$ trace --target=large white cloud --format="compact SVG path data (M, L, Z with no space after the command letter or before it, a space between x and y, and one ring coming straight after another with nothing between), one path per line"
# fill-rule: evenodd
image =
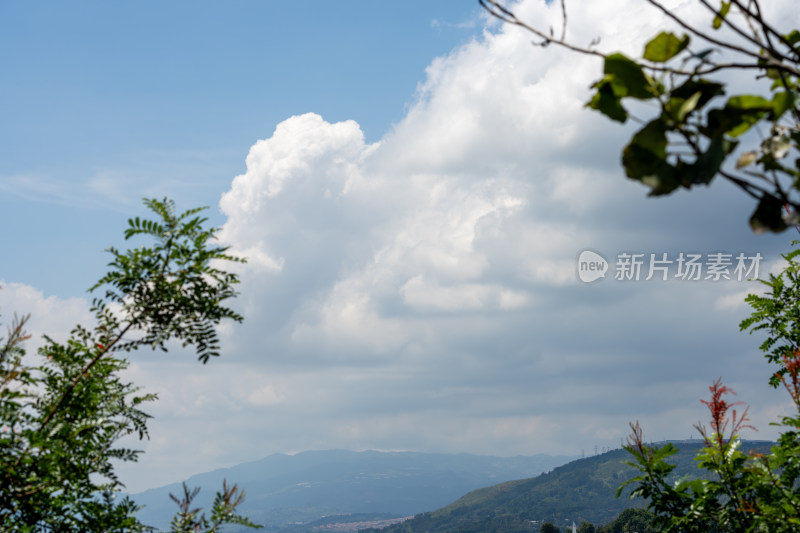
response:
M675 217L676 201L645 207L641 189L624 184L616 160L628 130L584 109L589 83L599 75L599 59L531 46L528 33L506 26L433 61L415 103L397 127L376 144L366 145L358 126L351 121L332 124L313 114L291 117L278 126L271 138L254 144L247 158L247 172L236 178L220 204L228 218L221 237L252 258L246 285L247 311L270 315L270 328L258 330L266 336L283 332L281 351L333 351L337 345L351 353L360 339L362 350L384 352L415 344L436 320L449 321L459 317L492 325L503 321L504 312L534 311L559 294L543 287L575 286L574 259L581 246L638 246L656 253L655 244L672 248L685 242L684 229L704 216L693 212L690 221L676 220L673 230L662 223ZM576 38L601 34L604 47L632 51L666 22L663 16L632 1L614 6L590 6L569 16ZM526 2L517 9L523 19L557 23L560 14L542 2ZM694 209L705 200L690 199L679 206ZM629 31L618 32L622 12ZM717 224L708 233L721 232Z
M574 276L578 251L588 246L614 256L619 251L663 252L774 251L775 240L754 241L743 222L750 203L724 185L656 201L644 199L644 189L625 182L617 161L630 127L620 127L584 109L590 83L600 75L599 59L530 45L531 36L516 28L496 27L478 39L433 62L406 117L379 142L368 146L355 122L329 123L313 113L288 118L250 150L246 173L236 178L220 204L228 218L221 236L253 260L244 274L243 290L248 321L236 341L244 357L286 386L285 409L310 409L304 424L274 426L287 434L274 447L385 447L515 453L615 445L627 431L627 421L640 417L666 437L683 437L703 412L697 400L709 382L722 374L768 406L779 400L762 390L767 371L749 340L736 335L736 325L747 309L735 304L747 288L742 283L636 282L583 287ZM569 19L572 37L586 42L599 35L604 49L639 53L644 40L667 22L658 12L633 0L572 6ZM558 24L560 13L543 2L523 2L517 9L523 19ZM691 21L707 25L707 14L683 6Z

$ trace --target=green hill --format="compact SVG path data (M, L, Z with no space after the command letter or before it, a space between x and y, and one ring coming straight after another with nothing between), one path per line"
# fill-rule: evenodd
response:
M413 519L379 530L383 533L464 532L488 533L493 532L538 531L538 526L533 522L549 521L561 527L585 521L598 525L609 523L627 507L644 507L645 501L630 499L631 486L617 499L616 492L620 484L636 475L637 471L626 463L633 458L624 450L618 449L606 453L574 461L534 478L512 481L473 491L451 504L432 512L418 515ZM673 442L681 450L669 461L677 466L672 475L676 479L686 476L695 478L701 475L694 458L702 444L701 440ZM765 441L745 441L742 450L767 449L774 443Z

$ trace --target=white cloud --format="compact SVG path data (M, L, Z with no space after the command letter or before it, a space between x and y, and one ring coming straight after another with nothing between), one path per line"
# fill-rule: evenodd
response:
M267 406L282 403L285 401L285 397L280 394L273 387L265 386L252 391L248 394L247 399L251 404L258 406Z
M478 310L489 308L511 309L520 307L526 304L529 298L527 294L492 285L470 284L463 284L452 287L443 287L439 285L432 284L421 275L412 278L400 288L404 303L413 309L426 310L437 310L453 312Z
M66 340L71 330L79 323L89 327L92 323L93 319L87 300L80 298L61 299L54 296L45 296L40 290L22 283L6 283L0 279L0 311L3 315L4 323L9 324L13 315L22 316L31 315L24 329L32 336L27 345L28 352L33 352L44 344L43 336L47 335L59 342Z
M620 127L583 108L602 64L595 58L530 46L531 35L506 26L433 61L407 115L379 142L368 146L355 122L329 123L314 113L290 117L250 149L246 173L236 178L220 204L226 216L223 239L256 258L242 279L248 319L235 340L246 362L292 384L279 393L269 385L264 391L266 404L298 413L321 401L325 411L283 431L282 450L315 447L450 449L511 454L619 444L633 418L662 429L665 437L684 437L703 412L698 401L706 384L722 374L740 380L767 374L754 348L735 333L744 308L736 303L749 288L742 285L680 282L615 282L612 275L594 287L578 283L574 264L579 251L591 247L612 257L619 252L752 251L759 245L740 223L751 204L725 186L655 201L643 198L646 190L623 179L617 158L632 126ZM632 0L589 4L570 10L571 36L587 41L600 34L603 49L640 53L643 42L665 24L664 17ZM524 2L518 7L521 18L538 21L561 20L544 2ZM730 208L709 213L711 196ZM687 10L689 18L707 24L706 14Z
M715 308L720 310L731 309L747 309L747 305L744 298L756 290L750 289L748 290L741 290L719 297L716 302Z

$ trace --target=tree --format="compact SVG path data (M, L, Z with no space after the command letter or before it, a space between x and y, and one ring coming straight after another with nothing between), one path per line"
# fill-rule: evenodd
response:
M563 24L559 36L528 24L497 0L478 0L488 12L507 23L522 27L540 38L539 46L556 45L604 59L602 77L592 85L593 94L586 106L622 124L633 115L622 103L631 99L655 104L657 113L636 132L621 153L626 176L649 187L651 196L667 195L681 187L688 189L710 183L717 175L729 181L758 202L749 222L754 232L783 231L790 224L798 224L800 208L800 110L797 105L800 76L800 31L780 32L774 24L764 19L758 0L696 0L710 14L711 30L705 31L690 24L659 0L645 0L683 29L681 36L664 30L647 42L641 59L599 51L596 39L586 47L567 40L567 14L565 0L560 0ZM731 71L751 71L764 87L762 95L735 94L723 99L728 88L718 76ZM744 134L754 128L761 129L761 141L739 149Z
M633 432L626 447L633 455L641 474L627 483L636 483L633 495L646 498L661 531L689 532L724 531L744 531L787 532L800 530L800 494L797 490L800 474L800 313L800 248L783 255L788 264L779 275L762 281L769 289L768 295L749 295L747 300L754 312L740 324L741 330L765 331L769 335L760 347L774 371L770 378L771 386L783 385L794 403L795 413L782 419L780 424L784 429L777 442L768 453L747 455L740 451L740 431L748 426L747 409L737 413L736 406L742 402L729 403L724 397L734 392L718 380L710 387L711 397L706 401L711 417L710 429L697 425L706 445L697 457L698 465L712 475L708 480L683 480L673 483L667 478L674 467L665 460L677 451L671 443L658 448L646 445L638 422L632 425Z
M235 509L244 501L244 492L239 490L236 485L229 488L224 479L222 492L217 492L212 506L211 517L207 518L200 508L191 509L191 503L199 492L199 487L190 490L184 482L183 486L184 496L180 499L170 493L170 498L179 506L179 512L172 518L170 533L194 533L200 531L207 533L215 533L221 530L221 526L229 523L257 529L261 527L254 524L245 517L235 513Z
M540 533L559 533L560 529L552 523L550 522L543 522L540 528Z
M121 252L112 247L110 269L89 291L99 294L91 302L96 324L90 329L77 325L63 344L45 336L45 344L33 359L25 354L22 344L29 338L24 329L28 317L14 317L4 342L0 341L0 530L25 532L54 531L139 531L148 529L134 517L138 508L129 498L114 498L123 485L115 474L112 461L136 461L140 451L117 446L119 439L130 434L146 438L148 416L141 407L157 398L120 378L120 372L129 365L125 354L143 347L164 350L171 339L193 347L203 364L220 352L215 326L224 320L242 321L241 316L223 304L236 295L237 276L218 267L223 263L242 260L226 254L227 248L212 244L216 229L204 229L205 218L196 215L203 209L193 209L177 215L171 200L145 200L145 205L157 215L157 220L130 219L125 234L126 240L139 235L152 238L155 243ZM212 513L221 513L222 522L250 523L233 512L244 494L237 488L225 488Z
M647 511L643 509L630 508L625 510L612 522L597 529L597 533L654 533L658 530L652 526L652 520L653 516Z

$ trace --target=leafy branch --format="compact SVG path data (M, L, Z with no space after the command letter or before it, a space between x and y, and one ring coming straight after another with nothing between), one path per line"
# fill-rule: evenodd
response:
M756 200L757 205L749 220L754 232L781 231L800 221L800 156L800 111L798 104L800 81L800 30L781 33L765 20L758 0L722 0L717 8L707 0L697 0L711 16L711 31L704 31L692 25L659 0L645 0L688 32L680 36L663 30L646 44L641 59L595 49L600 39L593 39L588 46L577 45L567 39L567 15L565 2L560 2L563 25L559 36L524 22L499 0L478 0L485 10L502 21L522 28L538 37L537 46L554 45L603 59L603 77L592 85L593 95L586 105L616 122L625 123L631 115L622 103L630 99L655 103L659 112L635 133L622 152L622 164L628 177L649 187L651 196L667 195L678 189L710 184L716 176L720 176ZM753 70L769 82L768 95L736 94L722 101L727 89L725 83L708 78L712 74L738 70ZM727 163L740 146L743 135L757 127L768 130L759 144L740 152L733 165ZM713 34L725 26L736 39ZM733 60L717 59L721 51L734 56ZM693 41L699 41L704 48L692 49Z
M223 485L222 491L218 491L215 496L211 511L211 517L207 518L200 508L192 508L192 502L199 492L200 488L189 489L185 482L182 484L183 496L179 498L170 493L170 498L179 506L179 511L174 517L170 525L170 533L216 533L220 531L222 526L226 524L234 524L256 529L263 527L253 523L245 517L236 513L236 509L244 500L245 493L235 485L229 488L225 479Z
M144 403L157 399L119 377L128 364L125 354L146 346L166 351L169 340L179 340L184 347L192 345L203 364L219 354L220 346L215 327L227 318L241 323L242 317L224 304L236 295L237 275L221 268L225 262L243 262L227 253L227 248L213 243L216 230L203 227L207 219L197 215L203 208L176 214L172 200L145 200L144 204L157 215L157 220L129 219L125 239L141 236L152 238L153 244L121 252L111 247L111 269L89 291L102 290L103 296L93 298L92 307L96 322L92 329L76 326L64 344L45 336L46 345L39 349L39 365L29 365L21 343L28 338L23 329L28 317L13 319L6 341L0 345L0 525L0 529L19 531L140 531L149 530L133 517L138 508L130 499L115 500L114 495L123 486L115 473L112 460L135 461L141 451L115 446L126 435L148 438L147 422L150 416L141 409ZM235 489L221 500L230 513L241 502Z

